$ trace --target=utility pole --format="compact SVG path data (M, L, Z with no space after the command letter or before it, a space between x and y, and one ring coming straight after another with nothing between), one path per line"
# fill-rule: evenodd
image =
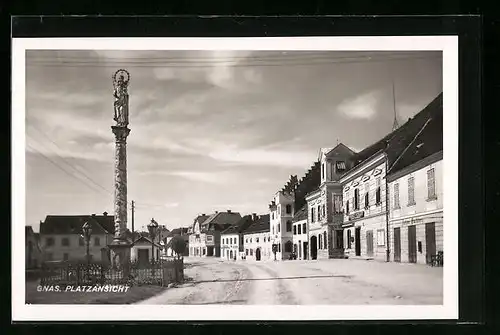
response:
M134 228L134 226L135 203L132 199L131 206L132 215L131 217L132 233L132 237L135 231Z

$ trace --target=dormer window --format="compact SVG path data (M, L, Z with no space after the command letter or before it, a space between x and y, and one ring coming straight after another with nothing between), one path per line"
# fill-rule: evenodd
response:
M337 161L336 164L336 170L337 174L342 173L346 171L346 165L345 161Z
M321 173L323 181L325 178L325 163L322 163L321 170L322 172Z

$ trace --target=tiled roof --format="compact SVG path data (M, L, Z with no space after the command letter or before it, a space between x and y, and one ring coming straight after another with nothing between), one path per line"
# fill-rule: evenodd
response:
M151 245L152 242L150 238L145 236L139 236L132 244L132 246L140 242L144 242L150 245ZM161 245L156 242L153 244L157 247L161 247Z
M209 230L222 231L232 225L236 224L241 218L240 213L236 212L231 212L228 211L224 212L217 212L211 216L201 224L201 231L205 232Z
M295 203L294 201L295 210L302 208L306 203L305 199L306 195L313 191L319 186L321 181L320 168L320 162L315 162L314 164L308 171L305 175L299 182L295 190Z
M188 228L175 228L166 236L168 237L172 237L178 235L186 235L188 231Z
M427 157L443 150L443 112L442 101L439 103L434 103L428 107L433 109L429 111L430 117L409 145L394 163L394 165L389 169L389 174L391 174L401 170Z
M295 213L293 218L293 222L296 222L304 220L308 218L308 214L307 205L305 205L297 211Z
M353 168L362 163L376 154L380 152L385 152L387 156L389 166L391 166L412 141L425 124L431 117L433 115L441 109L442 114L442 92L426 107L412 118L395 130L380 140L359 152L353 156L354 164ZM347 170L346 174L350 172Z
M243 217L237 222L237 224L231 226L223 231L222 234L236 234L244 232L247 228L255 222L255 221L252 220L252 215L247 215Z
M40 223L40 234L82 234L82 228L85 222L89 222L92 228L92 234L106 234L104 233L114 234L115 230L114 223L114 216L108 215L74 215L70 216L62 215L48 215L45 220L46 221Z
M267 214L266 215L262 215L258 217L256 221L251 224L248 228L243 231L244 234L256 233L261 232L268 232L270 229L270 216L271 215Z

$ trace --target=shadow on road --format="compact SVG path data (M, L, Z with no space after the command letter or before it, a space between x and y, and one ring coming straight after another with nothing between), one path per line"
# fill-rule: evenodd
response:
M197 281L191 280L187 281L191 284L210 283L217 282L221 282L254 281L278 280L312 279L319 278L344 278L349 279L353 276L345 275L319 275L317 276L304 276L282 277L259 278L232 279L221 279L205 280L201 280Z

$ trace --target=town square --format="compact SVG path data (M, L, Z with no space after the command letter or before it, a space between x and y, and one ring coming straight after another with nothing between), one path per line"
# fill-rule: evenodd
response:
M428 51L225 51L35 50L26 52L26 209L25 242L26 304L250 305L443 305L444 236L443 88L441 52Z

